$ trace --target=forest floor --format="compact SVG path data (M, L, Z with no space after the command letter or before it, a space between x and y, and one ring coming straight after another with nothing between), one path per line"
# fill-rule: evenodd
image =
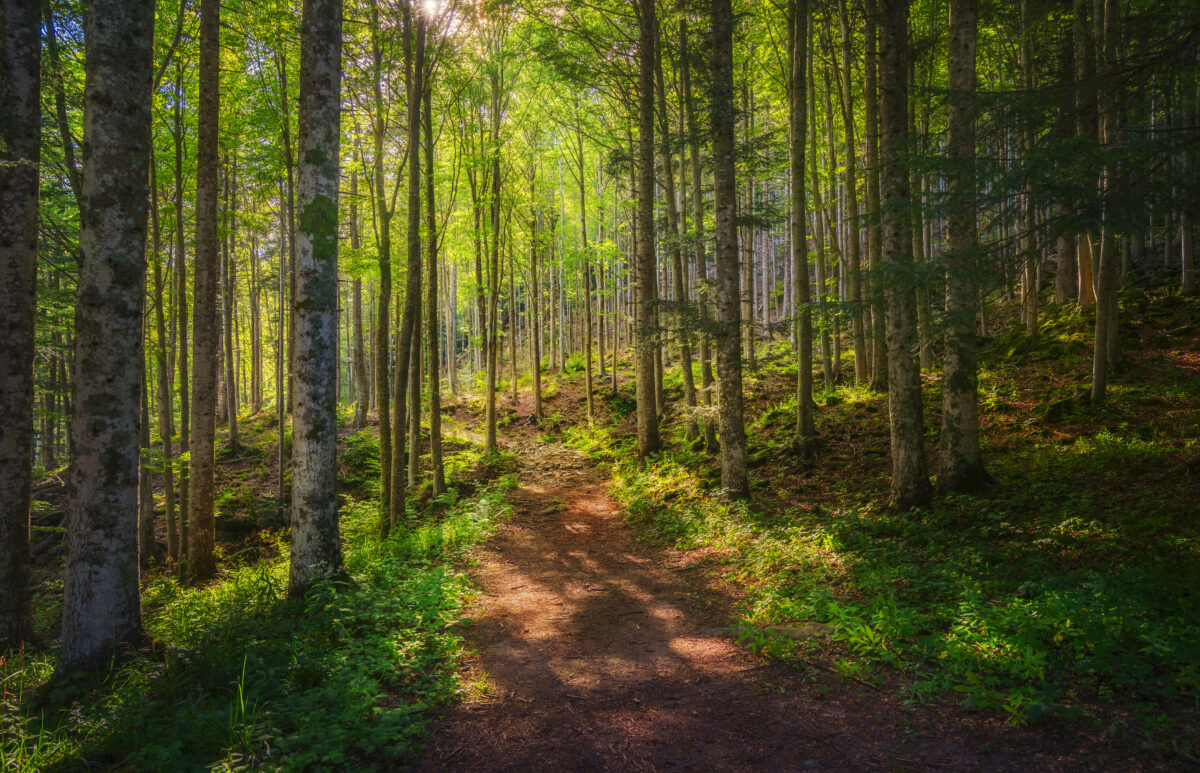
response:
M730 623L744 594L720 577L718 561L701 551L681 551L635 539L605 473L592 461L566 446L521 439L509 447L521 461L517 488L508 495L514 513L477 552L471 574L480 591L466 613L473 622L465 637L473 652L465 668L466 698L435 721L427 750L416 769L477 771L710 769L715 770L1151 770L1171 767L1160 757L1100 743L1086 732L1015 729L995 715L981 715L948 705L905 706L898 678L876 683L842 678L808 661L771 661L737 644ZM824 625L794 629L793 636L824 638Z
M483 393L467 384L443 404L448 493L433 499L424 483L413 490L406 519L385 541L378 538L379 452L376 426L340 432L339 469L343 546L352 586L324 586L304 602L286 600L288 485L277 463L278 426L265 413L244 419L239 450L220 441L217 458L219 578L207 586L188 585L159 557L143 573L143 611L152 642L82 690L45 692L55 661L65 548L63 471L52 472L34 489L35 621L45 647L0 657L0 770L394 770L471 770L1174 770L1200 764L1200 309L1200 301L1136 289L1123 296L1121 336L1127 358L1102 407L1088 405L1090 320L1086 313L1046 309L1038 339L1009 324L981 342L980 409L982 451L998 485L978 497L951 496L909 513L884 508L888 482L887 396L850 384L850 352L840 382L817 395L821 457L811 465L787 453L794 413L795 360L785 341L763 342L744 382L752 497L733 504L720 497L716 454L686 440L679 368L668 361L663 453L640 464L635 450L632 381L597 379L595 420L587 420L579 358L544 378L544 419L535 423L527 373L497 395L502 452L491 456L482 450ZM923 376L928 453L935 473L940 379Z

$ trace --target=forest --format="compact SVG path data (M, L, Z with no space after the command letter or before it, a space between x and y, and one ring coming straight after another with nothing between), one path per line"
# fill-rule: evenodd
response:
M1195 260L1200 194L1200 0L0 0L0 770L1180 770L1200 765L1200 311Z

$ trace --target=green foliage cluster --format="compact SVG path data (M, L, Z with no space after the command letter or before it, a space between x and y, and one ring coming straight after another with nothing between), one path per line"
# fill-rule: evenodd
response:
M505 477L470 499L460 500L381 542L376 536L377 506L367 499L343 507L342 526L348 581L322 584L301 601L286 599L288 555L282 533L276 535L279 557L229 570L215 586L186 588L171 577L158 578L144 590L148 629L158 646L107 673L87 694L75 688L50 688L45 707L34 714L21 705L22 695L48 678L55 664L48 655L5 661L0 670L0 769L30 771L94 765L166 770L319 770L366 769L409 756L419 748L428 708L458 693L453 667L462 647L460 610L470 586L455 566L467 548L486 537L496 520L506 516L505 493L514 483Z

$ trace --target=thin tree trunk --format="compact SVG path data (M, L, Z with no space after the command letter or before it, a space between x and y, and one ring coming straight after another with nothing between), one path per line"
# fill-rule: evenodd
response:
M439 335L438 315L439 301L438 276L438 239L435 206L434 168L434 137L432 123L432 79L425 85L423 103L425 144L425 209L426 251L428 256L426 321L428 340L428 378L430 398L430 450L432 473L433 497L445 492L446 488L441 435L441 381L439 365Z
M386 536L391 527L392 473L392 445L390 412L389 360L390 301L392 292L391 265L391 221L393 213L387 202L383 160L386 115L382 92L382 58L381 31L378 9L378 0L372 0L370 10L374 112L373 141L373 159L375 208L378 225L380 282L375 324L375 379L374 400L377 407L381 478L380 501L380 533Z
M797 347L797 409L793 446L802 457L810 457L814 452L816 432L814 416L812 355L813 349L813 335L807 247L807 231L805 177L805 146L807 138L807 96L805 72L807 61L809 10L807 0L791 0L789 11L790 70L789 93L791 220L792 297L796 300L794 310Z
M702 170L699 158L700 133L692 95L689 60L691 56L686 55L681 58L681 82L686 123L689 136L688 142L692 190L693 222L695 245L697 311L701 329L699 351L703 403L707 409L711 409L713 403L714 379L709 340L708 274L704 230L704 193L702 183ZM703 423L704 440L706 448L713 452L717 449L716 423L711 415L711 411L707 411ZM686 15L680 15L680 46L682 51L688 52L688 31Z
M225 361L225 406L227 411L228 443L229 447L236 450L239 446L237 421L238 413L238 404L237 383L235 375L235 361L236 351L234 347L235 271L236 221L237 199L236 185L237 181L235 166L229 166L227 173L227 182L229 193L227 197L227 248L225 254L224 286L223 301L224 322L223 326Z
M871 389L884 393L887 389L886 334L885 309L881 278L879 272L882 248L882 234L879 192L879 144L877 67L878 53L877 16L877 0L868 0L865 12L864 108L865 112L867 180L866 203L868 218L867 262L870 279L867 284L867 292L870 302L871 328Z
M653 238L654 178L654 114L655 4L652 0L639 0L639 138L637 162L638 185L637 320L638 325L636 371L637 421L639 452L643 460L661 449L655 391L655 351L658 337L654 328L657 275L655 249Z
M657 84L658 106L663 154L663 178L666 210L669 230L676 327L680 357L680 366L687 414L685 420L685 441L690 443L696 440L699 434L694 412L697 404L692 363L691 334L688 328L686 309L685 274L681 242L682 236L675 178L675 167L671 146L665 87L662 69L662 47L656 31L655 75Z
M735 219L736 198L733 84L733 16L730 0L715 0L712 4L712 59L711 128L714 165L717 317L715 338L719 383L720 456L722 489L732 498L749 496L743 416L742 366L738 332L741 324L737 237Z
M841 27L841 45L842 69L841 90L846 152L845 178L846 182L846 253L849 259L848 269L856 384L860 386L867 384L870 362L866 343L863 316L859 234L861 226L858 208L856 153L852 92L851 39L850 20L846 0L839 0L839 16Z
M141 419L140 405L145 256L151 135L151 91L154 9L151 0L92 0L85 30L87 77L84 98L85 157L82 184L79 276L75 320L74 416L71 425L73 455L68 482L67 542L68 556L64 575L60 674L104 667L124 644L137 644L143 637L137 543L138 450Z
M196 223L192 358L194 367L191 398L193 424L189 448L191 538L188 569L194 578L201 581L212 578L216 573L215 532L215 437L218 335L217 286L219 278L218 205L219 167L218 151L219 89L219 0L201 0L199 84L200 88L196 196Z

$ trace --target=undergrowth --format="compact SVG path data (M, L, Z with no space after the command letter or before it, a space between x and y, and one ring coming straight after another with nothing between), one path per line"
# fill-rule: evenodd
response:
M377 538L377 504L371 499L352 500L342 508L341 525L349 583L318 585L302 600L286 599L288 548L282 530L270 536L279 551L274 558L229 567L218 582L202 589L183 586L170 576L156 577L144 590L145 625L156 644L106 673L92 689L59 688L41 696L41 709L32 710L32 694L54 671L54 656L17 654L0 662L0 769L18 771L117 767L148 770L330 770L388 768L418 751L429 707L459 694L454 666L462 648L460 611L470 586L457 566L466 550L487 536L496 520L506 515L505 493L515 482L505 475L470 498L443 496L421 517L382 542ZM371 456L362 437L349 443L350 455Z
M742 639L771 656L827 657L832 668L853 679L896 683L913 704L959 696L971 709L1000 712L1013 725L1050 721L1085 721L1196 761L1200 742L1200 589L1200 531L1186 465L1200 449L1194 410L1199 393L1194 382L1179 394L1184 401L1147 415L1157 382L1178 383L1169 373L1116 382L1104 414L1084 407L1054 426L1012 416L1064 388L1054 383L1051 369L1063 366L1057 356L1039 373L1040 352L1072 346L1081 323L1065 320L1048 325L1039 345L1000 340L984 362L984 417L990 467L1002 483L986 496L943 496L928 508L899 513L881 506L886 484L886 397L842 387L818 411L818 431L834 446L815 470L803 470L776 452L788 442L795 402L770 387L791 388L784 357L764 366L757 379L765 398L747 413L753 499L732 504L717 496L716 458L680 445L639 467L634 441L604 428L576 428L564 434L567 442L612 466L615 494L641 533L684 550L703 547L724 558L726 575L746 590ZM767 627L807 622L830 624L834 645L771 636ZM939 389L927 389L927 417L936 415Z

